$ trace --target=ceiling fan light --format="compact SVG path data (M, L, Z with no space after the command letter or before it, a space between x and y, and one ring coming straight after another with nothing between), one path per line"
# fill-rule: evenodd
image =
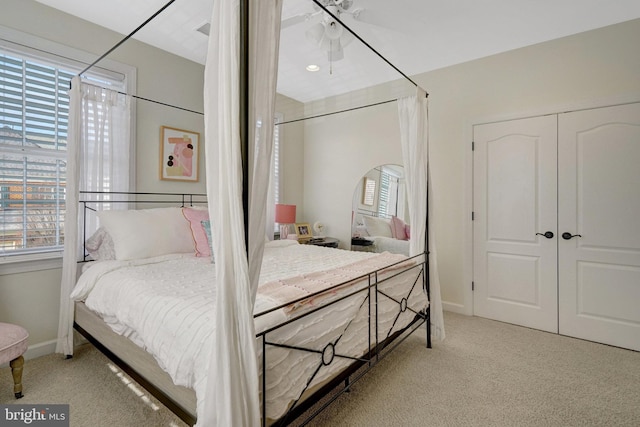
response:
M327 50L327 54L329 62L335 62L343 59L344 57L344 52L339 43L333 43L331 44L336 46L332 46L332 48Z
M339 40L343 33L343 26L338 22L334 20L332 20L327 23L326 22L325 30L325 34L329 39L334 40Z
M320 23L318 23L309 28L305 33L306 37L310 40L317 44L321 44L323 40L325 32L324 26Z

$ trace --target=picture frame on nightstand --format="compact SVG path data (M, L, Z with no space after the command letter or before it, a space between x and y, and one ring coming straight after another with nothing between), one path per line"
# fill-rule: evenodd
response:
M295 223L295 231L298 238L298 241L303 242L309 240L313 237L312 230L312 229L309 223Z

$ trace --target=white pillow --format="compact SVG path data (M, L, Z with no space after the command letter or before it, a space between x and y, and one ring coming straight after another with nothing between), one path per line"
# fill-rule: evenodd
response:
M115 210L98 212L98 216L101 226L105 228L113 239L116 259L121 260L148 258L165 254L195 252L195 246L191 234L189 223L182 214L182 208L164 208L133 210Z
M389 222L385 219L374 217L367 216L363 216L363 220L369 236L375 236L392 237L391 227Z
M112 237L109 234L104 227L100 227L85 243L85 248L93 260L111 260L115 259L115 249Z

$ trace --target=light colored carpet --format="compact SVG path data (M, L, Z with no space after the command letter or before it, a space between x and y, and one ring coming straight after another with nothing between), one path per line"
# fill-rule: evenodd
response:
M425 349L424 329L418 330L353 387L351 392L343 395L311 422L310 426L595 426L640 426L640 353L542 332L484 319L445 313L447 340L434 343L434 349ZM182 422L154 399L126 384L129 378L114 371L107 359L88 344L79 350L72 360L63 360L60 355L51 355L25 362L24 385L25 397L18 402L13 398L9 368L0 369L0 403L70 403L72 426L108 426L115 427L138 426L185 426Z

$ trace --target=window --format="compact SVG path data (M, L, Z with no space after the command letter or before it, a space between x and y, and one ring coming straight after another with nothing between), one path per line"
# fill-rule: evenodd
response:
M0 237L0 249L3 254L28 252L36 250L60 250L63 244L64 192L65 184L66 148L69 102L67 92L73 73L66 70L58 69L5 52L0 53L0 179L3 183L0 202L0 213L2 220L2 233Z
M282 114L276 113L273 140L273 154L274 160L272 189L274 196L274 204L280 203L281 199L281 186L282 182L281 173L281 147L280 142L281 130L278 123L282 122L283 118Z
M0 257L14 259L18 255L30 255L61 251L64 243L64 227L66 175L66 150L69 113L69 100L68 93L71 78L84 68L84 64L33 48L4 41L0 46ZM126 80L123 74L113 72L90 75L91 81L124 91ZM3 36L9 30L2 29Z
M273 159L271 179L271 187L270 191L272 192L274 201L273 206L281 202L282 182L282 174L281 168L282 162L280 138L282 134L281 127L277 124L283 121L283 115L279 113L276 113L273 138ZM279 224L274 222L274 233L279 233Z
M395 215L395 210L391 214L390 210L392 207L390 204L390 175L383 169L380 175L380 184L378 206L378 217L385 218Z
M404 180L402 179L403 171L401 167L390 165L385 165L380 168L380 187L378 195L378 216L384 218L389 218L392 216L404 217L405 210L404 206L406 202L404 196L405 191L404 186Z

